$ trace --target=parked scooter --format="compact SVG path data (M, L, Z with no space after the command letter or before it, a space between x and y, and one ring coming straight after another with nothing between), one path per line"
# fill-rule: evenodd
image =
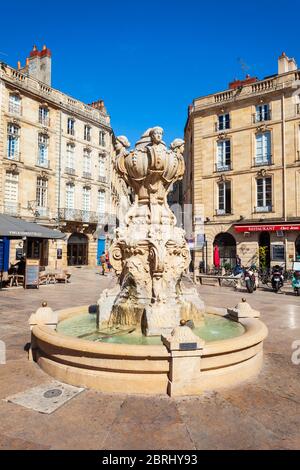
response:
M282 270L283 269L279 266L277 265L273 267L271 280L271 284L274 291L274 292L278 293L281 287L283 287L284 281Z
M254 290L256 290L256 279L254 271L255 270L251 267L252 268L245 268L244 273L244 279L247 291L249 292L247 293L253 293Z
M300 296L300 271L295 271L293 277L292 281L292 285L294 289L296 295L299 296Z

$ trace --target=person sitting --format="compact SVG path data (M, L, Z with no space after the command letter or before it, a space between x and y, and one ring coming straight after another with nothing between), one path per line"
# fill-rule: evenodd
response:
M22 256L20 260L16 263L14 264L14 268L16 268L18 276L19 275L25 275L26 261L24 256Z

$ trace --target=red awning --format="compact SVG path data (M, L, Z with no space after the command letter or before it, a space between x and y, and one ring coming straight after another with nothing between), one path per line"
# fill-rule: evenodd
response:
M275 231L300 231L300 224L296 225L297 224L283 224L279 225L271 224L269 225L263 224L259 225L235 225L235 231L240 233L241 232L257 232L266 231L270 232Z

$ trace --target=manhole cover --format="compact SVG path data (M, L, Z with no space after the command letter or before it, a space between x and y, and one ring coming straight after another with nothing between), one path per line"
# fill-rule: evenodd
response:
M60 396L62 394L62 390L56 389L51 389L49 390L48 390L42 395L46 398L54 398Z

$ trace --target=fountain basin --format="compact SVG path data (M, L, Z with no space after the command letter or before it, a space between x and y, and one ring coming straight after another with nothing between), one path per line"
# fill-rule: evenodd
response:
M32 331L32 346L33 358L45 372L58 380L77 386L81 386L108 393L119 393L166 394L168 388L171 354L164 345L150 345L122 344L102 342L94 342L65 335L46 326L35 326ZM263 341L267 335L267 328L261 321L255 318L247 318L239 322L244 328L243 334L232 338L206 342L202 353L199 374L193 382L187 382L180 394L185 395L193 395L200 394L205 391L228 386L233 386L256 375L262 366L263 350ZM88 306L57 311L59 322L88 312Z

